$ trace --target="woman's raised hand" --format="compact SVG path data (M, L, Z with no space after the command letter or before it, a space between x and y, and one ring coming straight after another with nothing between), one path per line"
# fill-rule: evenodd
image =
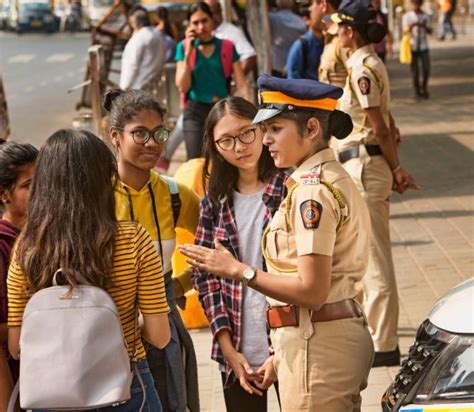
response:
M208 248L202 246L187 244L179 247L180 252L187 257L186 262L192 266L200 270L229 279L241 280L243 271L246 266L235 259L233 255L216 239L214 243L215 247L214 249Z

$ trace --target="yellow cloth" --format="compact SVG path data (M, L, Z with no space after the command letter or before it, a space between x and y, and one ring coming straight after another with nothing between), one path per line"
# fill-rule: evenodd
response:
M184 185L178 183L181 206L179 217L175 228L171 203L171 196L166 181L155 171L151 171L149 180L139 191L120 181L115 193L116 211L117 220L131 220L133 215L133 219L137 221L147 230L159 251L158 240L158 231L154 216L151 198L153 193L155 203L163 250L163 269L166 274L171 268L171 258L175 249L176 241L176 229L181 229L194 235L199 220L199 199L193 191ZM185 291L191 290L190 270L175 276L177 276ZM133 209L133 214L131 208L130 198Z
M404 34L400 43L400 56L399 54L400 63L405 64L411 64L412 60L411 40L410 42L411 37L409 32L404 33Z
M164 276L158 255L150 238L142 226L132 222L119 222L118 226L114 256L114 267L111 273L112 286L107 291L114 301L117 307L128 348L129 356L132 356L135 319L136 314L135 303L138 298L139 311L144 315L154 315L168 313L169 309L166 299L164 283ZM26 278L17 262L16 253L14 252L7 279L9 307L8 320L8 327L20 327L25 307L30 297L26 292ZM138 332L135 343L139 359L145 358L146 354L141 340L141 336Z

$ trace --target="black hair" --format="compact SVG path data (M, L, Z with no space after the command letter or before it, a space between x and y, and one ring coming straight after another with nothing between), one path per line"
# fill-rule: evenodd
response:
M173 33L171 24L169 20L168 11L166 7L160 6L156 9L156 14L158 18L162 21L163 21L163 32L167 35L173 38Z
M108 120L110 127L123 128L123 126L131 121L136 117L138 113L144 110L152 110L157 112L164 121L165 111L156 99L150 94L141 90L130 90L124 91L117 89L113 89L106 92L103 99L103 108L109 113Z
M307 123L309 119L314 117L319 121L322 131L322 137L325 142L329 142L329 139L333 136L338 139L342 139L348 136L352 132L353 126L351 117L347 114L338 110L330 111L318 109L296 109L289 111L287 110L280 113L278 117L294 121L296 123L299 133L302 135L306 130Z
M64 129L56 132L47 139L39 152L28 204L28 220L18 240L18 262L26 276L28 289L31 293L50 286L53 275L58 268L68 270L79 270L90 284L104 288L111 284L110 274L113 268L113 262L117 224L114 195L115 185L118 179L117 164L113 154L104 142L89 131L78 129ZM79 281L69 274L66 281L72 286Z
M195 3L194 3L190 6L188 10L187 17L188 21L190 21L191 16L198 11L202 11L208 15L212 19L213 17L212 12L210 7L207 3L200 1Z
M19 170L21 167L35 162L38 155L38 150L30 144L11 141L6 141L0 138L0 189L2 192L11 189L15 184L18 177Z
M219 101L214 105L206 119L204 130L204 138L205 160L203 171L203 187L207 189L207 193L214 215L218 214L220 201L223 197L232 198L232 194L237 188L239 173L237 168L226 161L219 152L214 141L214 129L218 122L227 114L231 114L240 118L252 120L257 113L257 108L251 103L240 97L232 96ZM275 166L267 146L263 146L258 167L258 179L263 182L270 178L278 170Z
M327 0L328 3L336 10L338 9L342 1L343 0Z

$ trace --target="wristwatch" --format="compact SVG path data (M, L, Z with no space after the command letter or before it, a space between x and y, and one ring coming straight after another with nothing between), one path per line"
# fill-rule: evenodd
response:
M255 277L257 273L257 268L253 266L249 266L244 269L243 274L242 282L244 286L248 286L248 283L255 278Z

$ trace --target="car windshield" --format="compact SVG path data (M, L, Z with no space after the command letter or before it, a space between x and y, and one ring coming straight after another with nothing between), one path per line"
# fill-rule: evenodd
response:
M454 399L463 400L469 400L474 399L474 339L464 338L456 338L446 349L440 356L428 373L421 386L415 399L421 402L425 402L428 400L440 400L453 401Z
M45 10L49 10L49 4L47 3L38 3L34 2L36 3L23 3L21 4L21 8L26 11L32 11Z

